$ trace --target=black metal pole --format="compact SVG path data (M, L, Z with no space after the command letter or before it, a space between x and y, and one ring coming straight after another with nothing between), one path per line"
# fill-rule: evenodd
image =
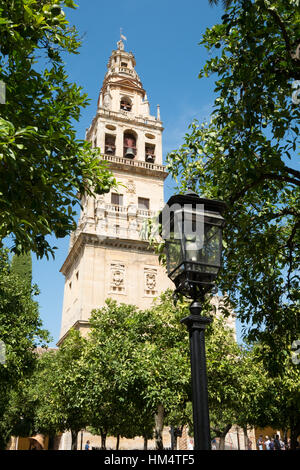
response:
M194 450L211 450L211 445L209 415L208 401L207 378L206 366L205 345L205 330L207 326L212 320L209 318L200 316L202 306L200 302L194 301L190 306L191 315L181 320L187 327L189 332L190 344L191 365L192 385L193 418L194 424Z
M176 450L175 447L175 435L174 431L175 431L173 426L171 426L170 429L170 431L169 431L171 435L171 450Z

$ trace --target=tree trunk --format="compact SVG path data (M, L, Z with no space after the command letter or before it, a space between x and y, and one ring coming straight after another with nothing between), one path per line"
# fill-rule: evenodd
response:
M288 446L287 448L288 442L288 436L287 429L284 429L283 431L284 437L284 439L283 439L287 450Z
M157 413L155 416L155 432L156 450L163 450L163 440L162 436L164 421L164 408L162 404L159 404L157 409Z
M72 430L71 431L71 440L72 438L71 448L72 452L74 450L77 450L77 441L78 431Z
M247 427L243 427L244 437L244 449L247 450L248 450L248 442Z
M300 420L297 421L296 419L291 419L290 422L290 429L291 437L290 435L291 443L291 450L296 450L298 445L297 438L299 436L300 432Z
M107 433L103 432L101 432L101 450L106 450L106 441Z
M224 450L225 448L225 436L221 435L220 437L219 446L219 450Z
M225 439L227 434L232 426L232 424L228 424L223 430L223 431L218 430L220 429L214 429L214 431L219 439L220 439L219 446L219 450L224 450L225 448Z
M48 450L54 450L55 436L55 434L51 434L49 435L48 446Z
M147 450L148 439L145 437L144 438L144 450Z
M119 450L120 440L120 434L117 435L116 450Z
M170 431L169 431L171 435L171 450L175 450L175 430L173 426L171 426L170 429Z
M239 432L239 428L236 429L237 437L237 442L238 450L240 450L240 445Z
M174 450L178 450L177 449L178 438L177 435L175 435L174 442Z

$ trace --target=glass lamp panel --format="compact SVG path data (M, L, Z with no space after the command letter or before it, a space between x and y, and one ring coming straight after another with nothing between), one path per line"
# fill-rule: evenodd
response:
M204 221L204 208L203 204L199 204L200 209L198 208L193 208L191 204L187 204L178 210L174 211L174 220L173 224L174 228L174 237L182 239L184 234L189 236L198 234L198 236L203 233Z
M185 235L183 240L182 247L183 245L184 257L185 261L190 262L201 262L201 247L203 250L203 237L195 235Z
M180 240L170 239L166 241L165 246L166 250L167 266L167 270L168 274L171 274L182 262L182 252L181 247Z
M203 247L200 252L199 261L204 264L208 267L214 266L219 267L221 262L221 228L215 225L205 224L204 233L204 240Z
M186 261L198 261L199 252L203 246L204 240L204 218L203 205L200 205L200 211L190 205L186 205L174 214L174 227L175 237L179 238L181 241L183 256Z

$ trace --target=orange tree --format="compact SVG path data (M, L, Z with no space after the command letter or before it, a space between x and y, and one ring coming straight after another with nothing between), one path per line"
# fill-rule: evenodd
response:
M282 356L288 352L291 345L300 335L299 315L300 203L300 174L294 162L295 153L299 139L299 99L294 91L295 81L300 79L300 59L299 55L300 17L298 2L293 0L276 0L271 2L266 0L233 0L225 11L221 22L206 30L200 42L212 53L200 71L201 78L215 74L215 103L210 123L192 123L181 148L168 155L168 170L177 181L181 191L190 187L208 197L227 201L226 224L224 231L224 265L218 280L220 289L227 293L239 318L246 326L245 332L250 340L263 342L271 347L266 350L265 363L268 355L268 366L273 373L283 373Z
M0 83L6 90L5 96L1 96L0 111L0 242L9 235L13 242L13 251L18 252L31 250L41 257L55 252L47 240L47 235L54 234L57 238L66 236L75 226L76 207L85 191L91 194L107 192L114 183L114 178L103 161L99 157L99 151L92 149L90 144L76 138L74 123L79 120L81 109L88 104L87 97L77 85L69 81L62 58L67 54L77 54L80 43L76 29L67 21L64 9L76 7L73 0L15 0L11 2L0 0Z
M35 350L40 345L45 346L49 339L49 334L43 327L39 315L38 304L34 298L37 293L36 287L31 287L31 271L29 261L26 267L26 276L24 270L22 277L17 267L17 261L10 264L7 252L0 249L0 375L0 448L4 450L15 427L21 428L22 411L16 404L18 392L22 396L22 389L24 384L31 380L37 361ZM30 418L24 422L22 427L32 424L33 416L31 412Z

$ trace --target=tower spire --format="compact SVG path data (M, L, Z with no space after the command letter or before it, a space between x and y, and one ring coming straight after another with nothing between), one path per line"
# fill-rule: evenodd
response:
M86 134L86 139L91 142L93 147L101 149L101 158L105 159L119 184L119 188L95 197L86 194L82 200L82 208L77 228L72 237L67 258L62 268L65 278L65 291L61 331L61 342L69 329L75 324L82 330L87 327L91 310L105 304L105 299L110 297L119 302L132 303L143 309L150 307L154 298L169 287L171 282L164 272L164 268L159 265L157 255L148 248L147 240L141 239L140 233L144 226L144 221L155 215L163 206L163 183L167 175L162 162L162 122L150 114L150 108L147 96L135 67L136 63L134 53L123 50L125 38L120 29L120 38L117 49L113 50L109 59L99 98L97 112Z
M117 44L119 50L123 51L125 47L123 41L127 41L127 38L123 35L122 30L122 28L120 28L120 39Z

